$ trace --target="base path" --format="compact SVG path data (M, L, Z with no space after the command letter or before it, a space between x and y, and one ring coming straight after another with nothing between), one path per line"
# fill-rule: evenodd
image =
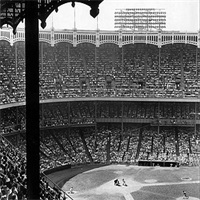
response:
M127 192L123 192L123 194L126 200L134 200L131 194Z

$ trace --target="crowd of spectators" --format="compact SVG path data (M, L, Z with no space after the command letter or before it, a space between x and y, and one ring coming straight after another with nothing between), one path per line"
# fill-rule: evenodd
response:
M191 164L188 159L193 159L192 163L197 163L195 160L197 155L192 154L196 151L195 135L199 132L199 126L196 127L196 134L194 132L194 124L181 124L186 120L194 123L196 117L192 114L195 110L195 103L175 103L131 102L108 102L104 101L96 102L80 102L69 102L41 104L40 113L40 123L42 132L41 137L41 170L49 169L59 165L96 162L99 163L110 162L114 163L125 162L136 162L139 158L142 159L146 158L151 159L166 159L166 153L168 152L168 159L177 159L177 153L180 162ZM18 148L25 153L25 106L2 109L0 113L1 119L1 133L6 136L13 144L17 144ZM179 130L178 141L178 150L176 149L174 128L177 127L176 124L167 124L169 125L156 124L159 114L159 120L166 120L170 121L176 119L180 120L179 127L183 128ZM129 124L124 124L122 131L121 120L128 121L132 119L139 120L150 120L146 125L140 121L134 125L137 127L126 127ZM82 137L78 130L83 125L93 125L91 129L87 128ZM108 125L116 120L117 123L111 127L105 127L100 124L95 122L99 120ZM138 129L136 128L147 125L151 127L144 130L141 138ZM191 157L184 157L188 152L188 147L190 152ZM199 112L199 106L195 112ZM155 120L155 124L150 122ZM94 126L98 126L95 131ZM199 120L199 115L196 119ZM16 136L12 136L14 133Z
M74 101L69 102L41 104L40 114L41 138L40 148L41 160L41 171L67 164L75 165L79 163L137 163L138 159L159 160L177 160L181 165L198 166L200 157L196 152L197 142L200 138L196 138L196 133L187 126L183 129L179 128L177 133L174 129L175 125L191 125L190 123L200 119L199 115L193 113L200 113L199 105L195 110L195 103L180 103L128 102L108 102L100 101L94 102ZM152 45L141 44L127 45L121 48L113 44L104 44L97 48L91 44L81 44L76 47L66 43L60 43L52 47L46 43L40 43L40 99L50 99L70 97L122 97L177 98L200 98L200 72L197 66L199 57L194 46L178 44L164 46L160 49ZM0 128L1 134L5 135L12 145L2 137L0 141L0 150L1 199L6 198L10 195L17 199L26 199L26 184L25 137L26 113L25 106L18 106L0 110ZM11 46L5 41L0 41L0 104L5 104L25 101L25 59L24 42L19 42ZM44 177L41 180L41 199L51 198L60 199L61 193L55 188L50 187ZM131 119L148 120L148 128L141 127L143 121L131 126L121 125L122 121ZM79 125L92 125L96 127L80 129ZM113 126L106 122L113 120L117 123ZM106 123L94 125L99 120ZM57 129L60 125L65 128ZM17 145L17 152L13 145Z
M116 122L135 120L135 122L144 123L150 123L156 126L158 125L163 126L173 126L177 125L184 126L194 126L196 121L200 120L200 115L195 116L195 112L199 113L199 108L198 103L196 111L195 110L195 103L170 103L162 102L164 103L142 102L112 102L106 101L92 102L82 101L80 102L73 102L53 103L41 104L40 111L40 127L43 128L47 127L70 126L74 125L74 126L95 124L97 120L97 122L110 122L114 120ZM12 107L0 110L0 116L1 120L0 129L3 134L17 132L21 131L25 131L25 125L26 113L25 106L18 106L16 107Z
M4 137L1 136L0 144L0 199L5 200L11 199L14 200L26 200L27 198L27 188L26 165L26 161L25 152L21 149L17 147L13 146L12 142L15 144L12 137L9 137L9 141ZM54 182L49 182L48 178L42 173L41 172L40 184L41 192L40 196L40 200L52 199L53 200L64 200L69 199L66 193L65 193L56 185L51 183L53 183ZM24 141L22 141L24 142L19 145L25 145Z
M9 197L10 200L12 196L14 200L21 199L25 199L26 197L26 166L25 159L17 152L1 137L1 142L0 140L1 145L0 150L0 159L1 157L0 166L1 171L0 173L1 179L0 177L1 182L0 187L1 191L0 196L1 194L1 199L5 199L5 200Z
M124 97L175 98L198 98L200 89L200 73L197 66L198 55L195 47L191 45L176 44L163 46L160 50L157 46L142 44L126 45L121 48L113 44L104 44L97 48L93 45L88 43L80 44L76 47L66 43L61 43L57 44L53 47L46 43L40 43L40 99L49 99L71 97ZM15 43L12 47L7 41L0 41L0 99L1 104L25 101L25 59L24 42Z
M194 132L189 128L188 127L185 131L184 129L179 129L178 135L176 139L175 133L176 135L174 128L170 127L169 129L169 127L164 129L159 133L155 133L157 132L154 130L148 130L143 133L146 135L143 135L144 139L142 142L142 146L141 151L139 158L139 159L144 160L153 160L170 161L174 161L179 162L180 165L193 166L199 166L200 162L200 156L198 148L197 150L199 144L198 143L197 138L195 138Z
M40 127L43 128L50 127L67 126L91 125L100 122L109 122L113 121L118 122L125 121L123 122L134 120L136 120L131 122L147 123L151 123L152 125L169 126L179 125L182 126L194 126L200 119L200 115L197 114L200 113L200 108L198 103L180 102L175 103L169 102L132 102L124 101L126 102L112 101L71 101L69 102L47 103L40 104ZM21 131L25 131L26 111L25 106L18 106L14 107L11 107L0 110L0 118L1 120L0 129L2 133L9 133Z
M136 164L138 160L150 160L177 161L180 165L193 166L199 166L200 158L197 142L200 138L196 138L193 128L189 127L183 128L179 127L176 132L176 127L159 127L155 126L138 124L126 125L122 128L120 124L108 124L99 124L97 128L92 127L80 128L81 127L59 129L55 128L41 130L40 147L40 162L41 172L53 168L69 164L72 165L94 163L117 163ZM26 162L25 158L26 150L25 131L21 130L12 132L8 134L3 133L7 139L2 136L0 141L1 145L0 151L1 159L0 167L1 173L1 195L4 196L12 195L22 199L26 199L26 169L25 171ZM63 193L59 191L57 187L52 188L44 177L41 177L41 199L49 198L58 199L64 198ZM19 116L19 119L14 120L24 122L24 107L19 107L16 114L11 108L8 110L7 115ZM58 112L56 109L61 110L60 112L65 113L58 104L48 112L52 114L54 121ZM9 125L9 119L15 119L11 116L7 116L3 113L1 116ZM119 117L119 114L111 108L111 117ZM47 112L45 109L49 109L48 105L45 106L42 112ZM117 108L117 105L113 105L113 108ZM108 116L101 115L103 118ZM57 123L52 126L58 126ZM105 108L105 113L108 113Z
M101 125L96 129L92 127L82 128L61 129L59 130L54 129L41 131L40 149L41 161L40 160L41 171L69 164L72 165L94 163L129 163L136 164L138 160L152 160L173 161L177 161L180 165L195 166L200 164L199 146L198 141L200 138L196 138L195 134L191 128L179 128L177 135L174 127L164 127L159 130L155 127L148 125L144 127L140 125L133 125L125 126L122 131L120 125ZM8 140L14 144L17 144L20 151L25 149L21 146L25 146L25 133L22 134L8 137Z

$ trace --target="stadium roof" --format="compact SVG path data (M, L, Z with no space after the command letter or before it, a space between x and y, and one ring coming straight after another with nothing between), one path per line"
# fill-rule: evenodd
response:
M13 29L14 34L19 23L25 19L25 3L28 1L37 1L38 5L38 17L41 21L41 28L45 28L46 24L46 20L51 13L55 10L56 12L58 11L58 7L66 3L71 3L72 7L74 7L76 2L85 4L91 7L90 14L91 16L95 18L99 13L99 4L104 0L0 0L0 29L3 25L7 24L11 26Z

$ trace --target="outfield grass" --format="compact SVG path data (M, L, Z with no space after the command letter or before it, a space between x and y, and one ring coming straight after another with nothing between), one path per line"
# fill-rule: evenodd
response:
M200 180L199 172L200 173L199 167L189 167L171 168L164 168L160 167L156 168L151 167L153 168L143 168L137 175L133 177L135 181L143 183L145 183L145 180L150 179L156 179L158 183L159 181L160 183L165 182L181 182L183 177L188 177L192 179L192 181Z
M170 200L175 199L179 197L183 196L183 191L186 191L188 196L199 198L200 198L200 184L190 183L192 184L184 184L172 185L154 186L149 186L141 188L140 190L132 193L131 194L135 200L144 200L148 199L157 200Z

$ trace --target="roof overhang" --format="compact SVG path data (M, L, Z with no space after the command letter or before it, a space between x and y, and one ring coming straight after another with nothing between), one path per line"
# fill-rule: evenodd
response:
M31 1L37 1L38 3L38 19L41 20L41 27L44 28L46 27L46 20L50 14L54 11L58 12L58 7L66 3L71 3L72 7L74 7L76 2L78 3L82 3L90 7L91 8L90 13L91 16L95 18L99 13L99 7L100 3L104 0L28 0ZM25 8L26 0L0 0L0 29L4 24L10 25L13 29L14 34L18 25L21 21L22 23L25 18Z

